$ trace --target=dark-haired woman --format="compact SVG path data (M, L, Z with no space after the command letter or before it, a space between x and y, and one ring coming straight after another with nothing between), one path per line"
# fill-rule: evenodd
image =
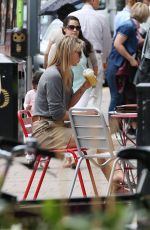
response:
M82 54L80 60L80 62L76 65L72 67L72 69L74 76L73 87L74 93L78 90L85 80L83 76L83 70L90 67L94 70L94 74L97 76L98 71L97 60L92 46L89 41L84 38L82 34L79 19L73 16L69 16L64 19L63 24L63 28L62 30L64 35L74 36L79 38L83 40L85 44L84 49L83 47ZM100 98L97 94L97 98L93 100L93 95L94 95L93 91L96 89L92 88L91 88L87 90L79 101L75 106L78 107L89 107L87 106L100 108ZM54 43L49 53L49 63L53 58L55 54L57 47L58 44Z

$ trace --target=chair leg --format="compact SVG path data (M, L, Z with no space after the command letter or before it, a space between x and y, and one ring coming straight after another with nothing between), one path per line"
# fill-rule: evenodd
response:
M95 195L96 196L98 197L99 196L96 185L93 174L92 169L90 163L88 159L86 159L86 162L89 173L91 180L93 188Z
M119 159L120 158L116 158L113 164L109 179L108 184L108 188L106 194L106 196L109 196L111 192L111 188L114 174L116 165L118 163Z
M132 168L134 169L129 169L132 180L135 185L136 185L135 176L133 174L132 170L137 170L137 168Z
M75 184L77 176L78 175L80 183L80 184L82 191L84 197L88 197L87 196L83 180L82 175L80 170L80 166L82 161L84 158L81 157L78 161L76 158L75 161L77 163L76 165L76 168L72 184L69 196L69 198L71 198ZM77 162L76 161L77 160Z
M42 183L44 179L45 175L46 172L51 158L49 156L45 163L44 170L43 168L42 174L40 178L40 180L37 187L35 192L34 195L33 199L36 200L40 190Z
M84 198L85 197L87 196L84 184L81 172L80 167L78 170L78 176L81 188ZM78 150L67 149L67 151L71 153L73 156L75 161L76 167L77 168L78 161L78 157L76 153L74 152ZM71 193L70 191L71 195L68 196L71 197L73 190L73 187L72 189L72 191Z
M134 178L132 173L132 169L130 169L129 162L127 161L123 161L123 165L125 177L127 181L127 183L131 193L134 193L134 191L131 184L130 175L131 174L132 179L135 183Z
M35 174L37 170L38 166L40 162L41 156L39 155L36 160L34 167L34 168L30 177L30 180L29 181L26 189L23 197L23 200L26 200L27 197L32 184Z

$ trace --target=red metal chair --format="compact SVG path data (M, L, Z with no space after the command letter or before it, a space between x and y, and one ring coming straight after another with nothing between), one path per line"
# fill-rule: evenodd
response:
M32 117L29 111L25 110L19 110L18 113L18 119L22 128L25 137L33 136L32 135ZM23 200L26 200L28 196L30 189L36 173L38 167L42 157L41 155L38 155L36 159L36 161L27 186L23 197ZM48 157L46 161L40 178L34 194L33 199L36 200L40 190L42 184L45 176L45 174L48 168L48 166L50 162L51 157ZM64 149L58 149L50 150L54 152L61 153L68 152L72 154L75 160L76 166L78 162L78 158L75 152L77 151L77 148L68 148ZM96 187L93 174L91 168L90 164L91 163L87 162L87 166L89 171L90 176L94 192L97 197L98 194L96 188ZM85 188L81 172L82 171L78 170L78 175L81 188L83 196L86 197L87 197L87 193ZM85 150L84 148L83 150Z
M26 110L19 110L17 114L18 115L18 119L22 128L24 136L25 137L31 137L32 135L32 117L30 112ZM38 167L42 156L40 155L38 155L36 159L32 173L27 186L23 197L23 199L24 201L27 197L32 184L34 178ZM48 166L50 159L51 158L48 158L45 164L38 186L40 186L40 183L41 185L44 178L46 171L46 165L48 168ZM37 195L37 191L35 195L34 194L34 199L36 199L38 194Z
M27 137L32 136L32 117L30 112L26 110L19 110L17 116L18 114L18 118L22 128L24 136Z

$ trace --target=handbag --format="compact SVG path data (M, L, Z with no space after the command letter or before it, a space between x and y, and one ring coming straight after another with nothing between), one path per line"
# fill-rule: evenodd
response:
M131 66L129 62L126 59L121 67L120 66L116 74L116 80L119 94L120 93L122 93L124 91L125 85L133 85L134 78L137 70L137 67L135 67Z
M130 75L130 65L128 61L124 61L123 65L119 67L119 68L116 74L117 77L128 76Z
M119 68L116 74L116 80L118 91L120 94L124 91L124 90L126 79L129 75L130 74L129 71L129 65L130 65L128 61L124 61L123 65L119 67Z

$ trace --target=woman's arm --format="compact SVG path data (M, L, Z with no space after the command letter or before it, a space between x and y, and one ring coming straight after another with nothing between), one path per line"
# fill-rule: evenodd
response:
M29 92L27 92L27 94L25 96L24 102L23 106L25 110L31 110L32 107L31 100Z
M76 104L87 89L91 87L90 83L87 81L85 81L81 87L73 94L71 101L69 105L69 106L68 110L71 106L72 107ZM69 117L69 113L67 110L63 118L64 121L68 121L70 120Z
M97 113L94 109L89 111L83 111L85 112L81 111L77 113L79 114L83 114L90 115L96 115ZM70 120L69 117L69 113L67 110L63 119L63 121L69 121Z
M69 105L69 108L74 106L79 100L86 90L91 87L90 83L87 81L85 81L81 87L73 94L71 101Z
M138 66L138 63L136 59L129 53L128 52L125 47L124 44L127 39L127 37L119 33L118 33L116 37L114 42L114 46L116 49L120 54L121 55L126 59L129 61L130 65L135 67Z
M89 54L89 58L92 65L92 67L94 71L95 76L99 75L98 74L98 65L96 55L92 46L91 52Z

